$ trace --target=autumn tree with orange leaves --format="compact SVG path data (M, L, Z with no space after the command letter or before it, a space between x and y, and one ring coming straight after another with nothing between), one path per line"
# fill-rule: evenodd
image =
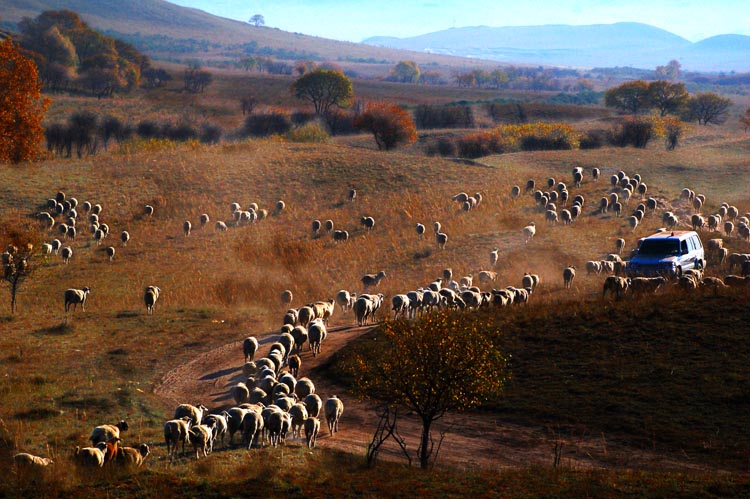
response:
M355 119L354 126L372 133L379 150L390 150L401 144L409 144L417 141L417 130L408 112L399 105L383 103L368 103L364 112Z
M41 85L37 77L37 67L32 61L21 54L10 38L0 42L0 162L9 162L16 163L35 159L40 153L40 145L44 135L44 131L41 122L50 101L41 95Z
M502 390L506 377L508 359L491 340L493 326L471 314L442 311L428 315L417 321L410 320L386 321L377 333L370 350L356 353L347 368L360 391L366 396L386 403L399 405L416 414L421 419L422 429L417 455L422 468L428 468L437 457L441 438L436 447L432 432L433 424L449 412L467 410L479 405Z

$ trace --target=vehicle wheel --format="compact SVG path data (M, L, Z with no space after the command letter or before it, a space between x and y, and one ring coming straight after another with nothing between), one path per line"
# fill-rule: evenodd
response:
M696 268L700 270L704 269L705 265L703 260L698 260L696 263Z
M680 278L682 275L682 268L678 266L675 270L675 274L676 278Z

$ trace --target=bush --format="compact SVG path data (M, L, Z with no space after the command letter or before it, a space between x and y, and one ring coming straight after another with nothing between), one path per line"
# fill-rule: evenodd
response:
M490 131L465 136L458 140L458 152L461 157L474 158L491 154L497 154L522 150L567 150L579 148L579 136L570 125L562 123L532 123L520 125L506 125L498 127Z
M161 137L178 142L183 142L197 138L198 134L196 130L188 124L184 123L176 125L166 124L162 127Z
M613 145L621 147L625 147L631 145L637 148L645 148L654 135L654 125L650 118L628 118L616 124L608 133L608 141Z
M317 114L310 112L296 111L291 114L291 120L294 125L303 125L312 121L317 118Z
M418 129L449 128L470 128L474 126L474 118L471 106L465 105L437 106L421 105L415 109L415 123Z
M331 135L349 135L359 133L359 130L355 127L354 122L356 116L352 113L337 109L333 109L328 111L325 116L325 121Z
M329 135L319 124L310 123L296 127L286 133L286 139L292 142L321 143L327 142L329 139Z
M137 124L136 128L136 132L139 137L147 139L156 138L160 137L160 128L158 124L152 121L147 120L141 122Z
M265 114L258 114L249 116L245 121L243 129L243 136L261 137L265 137L273 135L282 135L290 131L292 127L292 121L288 115L278 112L272 112Z
M214 144L218 143L221 138L223 131L220 126L208 124L204 124L201 129L199 139L201 143L210 144Z
M592 130L585 133L580 139L580 149L596 149L601 148L604 142L605 138L605 133L600 130Z

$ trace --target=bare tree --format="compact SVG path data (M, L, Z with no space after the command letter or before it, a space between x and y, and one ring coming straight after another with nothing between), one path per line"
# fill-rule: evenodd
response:
M18 290L29 276L30 277L35 269L33 258L34 254L33 233L29 227L22 227L18 229L9 230L11 243L2 254L2 281L9 285L10 297L11 313L14 313L16 309L16 299Z
M265 25L265 21L264 16L263 16L259 14L255 14L250 18L249 23L255 25L253 26L259 27Z
M726 121L732 102L729 98L725 98L715 93L707 92L697 94L688 101L688 114L689 118L697 120L699 124L706 125L710 123L717 124L721 124Z

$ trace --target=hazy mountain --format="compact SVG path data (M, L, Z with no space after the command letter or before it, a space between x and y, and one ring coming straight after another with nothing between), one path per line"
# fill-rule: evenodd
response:
M652 68L674 59L679 60L685 69L706 71L729 70L745 71L750 69L750 37L738 35L720 35L695 43L661 29L641 23L617 23L583 26L557 25L512 27L475 27L455 28L408 38L382 37L368 38L364 43L378 46L511 62L586 67L630 66L644 68Z

